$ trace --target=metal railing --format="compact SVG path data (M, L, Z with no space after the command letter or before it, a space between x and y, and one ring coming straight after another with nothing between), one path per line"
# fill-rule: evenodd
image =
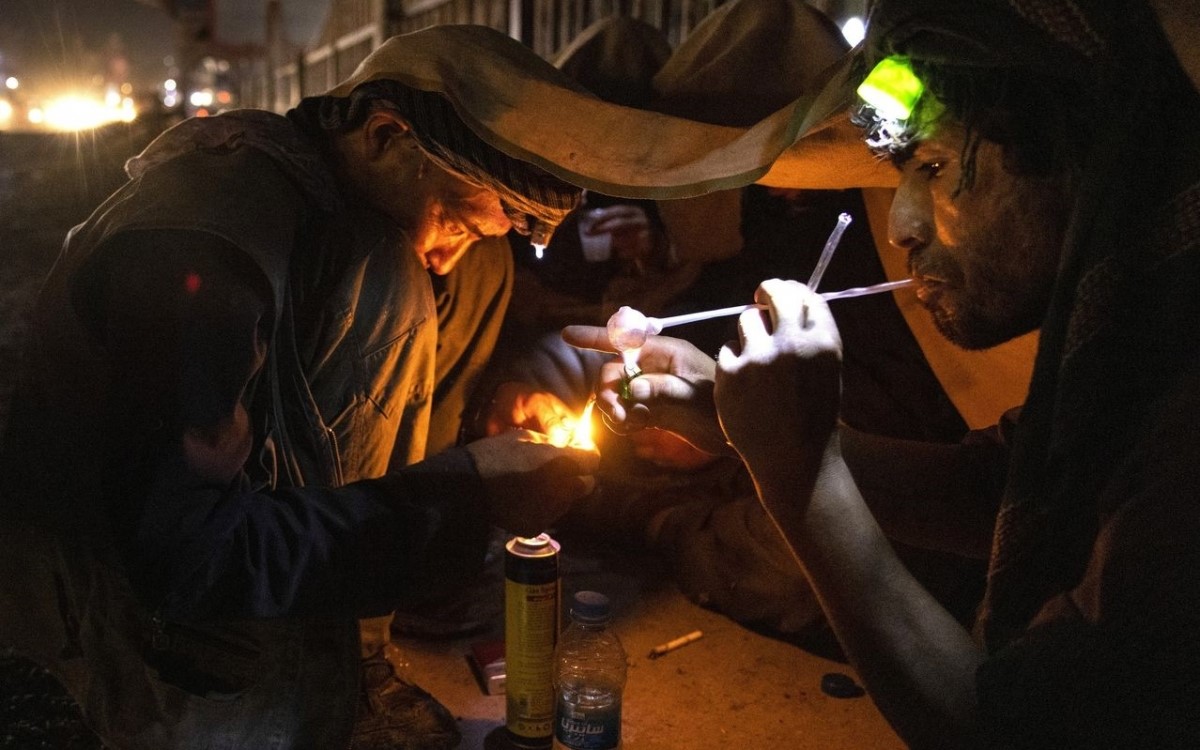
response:
M678 45L705 17L729 0L334 0L318 42L313 47L287 57L269 52L261 63L247 67L240 86L241 106L261 107L281 112L295 105L301 97L319 94L349 76L358 64L389 36L440 24L478 24L492 27L528 45L534 51L550 61L587 26L609 15L620 14L637 18L663 30L672 46ZM809 0L812 5L834 17L849 9L865 6L866 0ZM279 50L278 40L267 40L266 50Z

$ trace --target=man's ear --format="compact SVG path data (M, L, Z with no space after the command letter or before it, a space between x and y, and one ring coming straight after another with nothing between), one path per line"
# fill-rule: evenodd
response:
M411 126L405 118L396 112L379 108L368 115L362 129L362 135L366 149L366 153L369 158L378 158L390 149L409 143L416 146Z

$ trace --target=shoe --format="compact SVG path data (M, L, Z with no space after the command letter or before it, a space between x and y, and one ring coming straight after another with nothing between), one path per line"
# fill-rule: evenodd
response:
M427 692L398 675L404 661L398 648L389 643L377 655L363 660L359 701L351 743L351 750L452 750L460 744L461 736L455 719L445 707Z

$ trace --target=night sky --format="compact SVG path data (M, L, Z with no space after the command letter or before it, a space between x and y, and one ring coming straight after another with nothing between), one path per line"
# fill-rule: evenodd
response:
M175 28L165 11L130 0L0 0L0 74L17 76L31 88L58 88L105 74L112 56L107 51L122 47L129 64L128 80L140 88L154 87L165 78L168 69L163 61L174 53Z

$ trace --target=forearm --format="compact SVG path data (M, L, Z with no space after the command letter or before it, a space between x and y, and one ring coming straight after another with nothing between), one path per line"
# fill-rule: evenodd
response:
M814 474L803 467L751 471L762 501L808 577L847 656L858 671L878 706L901 736L914 747L959 747L971 731L975 713L975 670L983 657L966 632L904 569L863 500L841 455L834 447L826 457L813 486L803 478ZM812 491L809 503L800 501Z
M255 492L243 475L226 489L195 480L170 462L160 465L154 481L136 483L150 487L135 525L123 533L130 576L142 597L174 618L272 617L309 614L359 616L388 612L398 604L442 593L466 582L481 566L488 536L482 484L464 449L455 449L384 477L352 483L340 488L307 487Z

